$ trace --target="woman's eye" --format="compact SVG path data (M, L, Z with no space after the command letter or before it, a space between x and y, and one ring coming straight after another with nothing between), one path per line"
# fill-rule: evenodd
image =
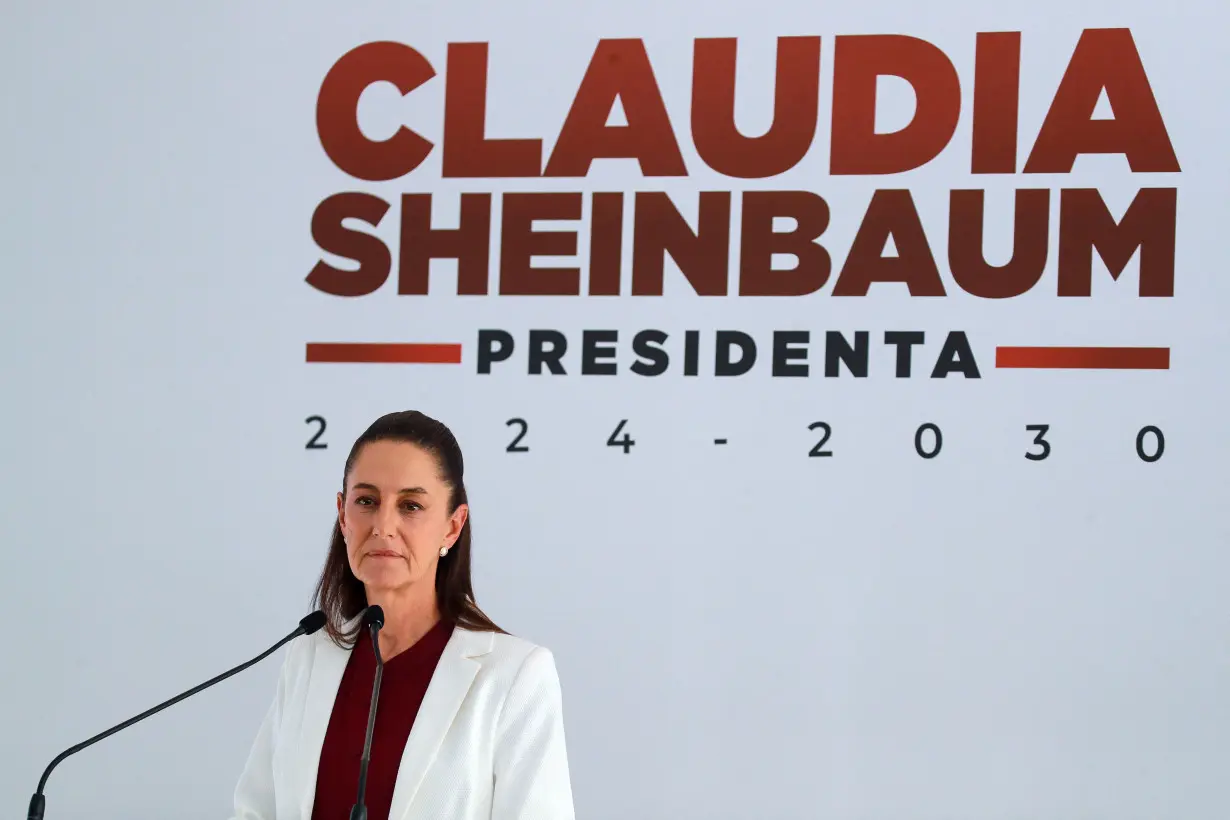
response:
M363 506L374 502L370 497L363 496L365 497L359 497L356 501L357 504Z
M404 510L409 511L414 511L422 508L421 506L414 502L407 502L402 505Z

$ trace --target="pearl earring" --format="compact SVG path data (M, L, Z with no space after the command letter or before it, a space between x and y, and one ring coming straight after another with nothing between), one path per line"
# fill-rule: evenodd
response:
M448 550L448 546L442 546L439 552L440 557L446 557Z

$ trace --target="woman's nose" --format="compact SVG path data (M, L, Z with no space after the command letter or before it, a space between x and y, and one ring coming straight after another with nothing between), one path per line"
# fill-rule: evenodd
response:
M377 526L378 534L387 536L393 534L396 530L397 519L395 509L387 506L381 509L377 517Z

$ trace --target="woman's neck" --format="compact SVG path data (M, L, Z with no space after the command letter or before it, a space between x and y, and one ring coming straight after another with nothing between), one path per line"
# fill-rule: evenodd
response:
M386 661L414 645L438 623L440 617L434 587L427 596L411 587L403 589L391 590L367 590L368 605L378 605L383 609L385 622L380 632L380 649L382 659Z

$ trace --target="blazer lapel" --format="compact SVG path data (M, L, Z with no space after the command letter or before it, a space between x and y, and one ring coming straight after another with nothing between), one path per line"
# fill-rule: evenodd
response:
M390 809L390 820L398 820L406 815L414 801L427 770L433 761L480 667L480 662L474 659L490 652L494 640L491 633L476 633L456 626L441 656L416 717L400 762Z
M299 764L297 768L303 779L300 785L300 820L311 820L317 783L320 757L336 697L351 651L338 646L326 637L318 640L311 670L299 738Z

